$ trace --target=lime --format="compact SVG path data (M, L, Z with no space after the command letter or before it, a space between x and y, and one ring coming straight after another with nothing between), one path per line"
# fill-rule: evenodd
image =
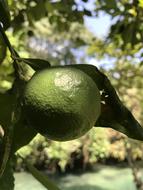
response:
M22 106L24 115L29 125L35 128L38 132L52 140L65 141L70 140L81 137L83 135L93 127L99 116L101 107L100 100L100 94L95 82L86 74L80 70L75 68L69 67L60 66L58 67L53 67L36 72L26 86L23 97Z

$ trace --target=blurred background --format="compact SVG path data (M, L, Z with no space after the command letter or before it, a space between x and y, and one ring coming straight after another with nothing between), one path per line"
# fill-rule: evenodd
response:
M107 75L124 104L130 109L139 122L143 125L143 119L142 115L143 111L143 82L142 78L143 68L143 0L60 0L8 0L11 16L11 26L6 32L12 44L22 57L40 58L48 60L53 65L86 64L94 65ZM64 190L116 190L120 189L125 190L130 190L143 189L143 169L143 143L128 138L124 135L109 128L93 128L90 132L81 138L70 142L61 142L51 141L43 137L38 134L30 144L18 150L22 156L33 164L39 169L51 177ZM3 92L12 87L14 76L10 55L0 37L0 91ZM27 188L42 190L45 189L27 173L27 169L21 158L17 157L15 170L16 184L15 190L29 189Z

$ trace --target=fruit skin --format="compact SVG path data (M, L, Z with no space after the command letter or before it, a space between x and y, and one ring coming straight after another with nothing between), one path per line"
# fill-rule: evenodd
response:
M98 69L94 66L89 64L75 64L71 65L68 65L64 67L70 67L78 69L82 71L89 76L90 76L97 86L99 90L102 90L103 88L103 84L102 86L103 80L103 76L101 76L101 72L99 75L99 70L96 70Z
M52 140L65 141L74 139L80 137L92 128L99 116L101 107L100 102L100 94L98 89L94 81L86 74L78 69L73 68L69 67L60 66L58 67L52 67L35 73L31 79L26 86L23 97L22 106L23 113L25 116L29 125L35 128L38 132Z

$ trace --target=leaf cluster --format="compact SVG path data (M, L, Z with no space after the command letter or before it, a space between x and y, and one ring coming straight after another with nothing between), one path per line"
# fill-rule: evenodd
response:
M94 167L97 162L103 163L107 163L114 159L117 163L126 162L127 156L126 142L131 149L131 155L134 161L141 160L143 159L143 152L142 154L143 143L137 142L139 141L129 140L124 136L116 131L112 130L113 129L94 128L87 134L81 138L70 142L65 142L63 143L59 142L51 141L40 135L39 134L27 145L18 150L17 154L18 153L24 157L28 161L32 164L34 164L37 168L45 170L52 174L58 172L62 173L70 171L75 171L87 169L91 166L90 168ZM26 166L21 158L17 157L17 159L15 167L16 171L26 170Z
M4 25L4 29L11 27L13 30L13 34L19 35L17 42L20 49L21 46L20 40L29 37L33 37L35 41L34 31L36 28L35 22L36 23L42 19L47 19L48 23L53 27L55 33L64 35L61 39L65 37L68 39L68 43L73 47L69 41L75 43L76 41L76 47L89 44L89 40L84 39L85 35L81 38L78 33L78 29L76 27L73 31L71 27L78 20L79 23L83 24L83 16L85 15L92 16L91 12L87 10L84 6L80 9L75 1L70 0L68 4L63 0L59 1L53 1L49 2L44 0L38 1L37 0L15 1L9 0L10 9L12 20L11 25L9 25L9 14L6 1L0 1L0 5L2 6L2 11L0 15L0 19ZM23 89L33 73L29 75L29 69L27 64L31 66L35 71L50 66L49 62L40 59L20 58L13 48L11 46L5 35L3 30L1 30L4 39L11 52L12 58L14 59L13 66L13 75L12 88L0 95L0 106L3 111L0 115L0 124L1 124L5 134L1 146L1 160L2 165L1 169L4 171L11 156L18 149L29 142L34 137L37 132L30 130L25 118L22 117L21 110L20 99L23 93ZM113 0L109 2L110 1L96 1L97 4L96 11L104 10L114 18L117 18L117 23L112 26L106 45L100 41L95 41L99 44L98 48L94 43L90 42L91 46L89 50L91 53L96 51L101 57L107 55L112 57L117 52L117 60L129 62L127 54L130 54L130 57L141 48L140 44L142 36L141 30L142 26L137 22L140 22L142 17L141 8L142 10L142 4L140 0L139 3L134 2L130 3L125 1L117 2ZM115 90L106 76L95 67L90 70L86 69L86 65L82 65L82 68L85 73L91 76L96 83L101 93L102 101L101 103L102 107L102 112L96 126L105 127L111 127L128 135L129 137L141 140L143 139L143 135L141 126L135 119L129 110L121 102ZM93 160L99 156L100 158L108 156L106 149L102 149L98 143L98 142L92 146L98 150L93 153L93 149L90 150L91 158L93 157ZM50 185L51 184L42 177L33 167L29 166L29 169L36 178L44 184ZM2 64L0 68L4 67L3 62L6 52L5 46L2 39L0 45L1 51L0 55ZM65 30L68 31L72 34L76 31L74 37L65 36ZM8 171L6 168L5 172L13 179L11 170L8 165ZM101 141L101 146L108 146L108 141ZM56 151L50 154L54 158L59 156ZM65 60L64 63L70 63L67 61L67 51L64 55ZM123 70L119 68L118 76L121 78L121 74ZM10 179L9 187L13 189L13 186ZM127 63L127 69L130 70L130 65ZM132 47L136 47L134 51L130 51ZM66 156L62 150L62 157ZM0 185L4 183L2 177ZM132 76L135 73L129 72ZM123 51L121 51L119 47L122 47ZM110 40L114 43L109 44ZM118 75L113 72L114 76ZM56 148L61 149L58 145ZM70 51L68 55L72 55ZM47 153L50 149L46 149ZM63 166L64 162L60 164ZM87 1L83 1L85 4ZM45 27L45 21L43 25ZM82 29L80 35L83 32ZM50 34L52 37L53 33Z
M86 15L90 16L92 15L90 11L85 9L85 7L81 10L78 9L78 4L73 0L69 0L68 3L64 0L56 1L43 1L45 0L38 1L34 0L30 1L27 0L23 2L24 1L11 1L9 0L10 9L13 16L12 22L12 26L13 26L15 31L20 29L24 24L26 21L27 23L29 28L33 26L35 21L37 21L41 19L42 18L48 18L49 22L55 26L59 31L68 30L69 30L71 22L76 22L78 19L78 22L83 23L83 16Z
M100 1L102 0L97 0L95 1L96 5L96 9L97 13L100 13L100 11L104 11L106 13L111 16L111 18L113 21L111 26L109 35L107 35L108 40L111 41L115 41L118 45L120 47L125 50L127 46L130 45L131 45L132 48L137 45L141 45L140 46L141 49L143 32L143 27L142 23L143 17L142 8L143 10L142 0L138 1L128 1L124 0L120 1L112 0L113 1L106 0Z

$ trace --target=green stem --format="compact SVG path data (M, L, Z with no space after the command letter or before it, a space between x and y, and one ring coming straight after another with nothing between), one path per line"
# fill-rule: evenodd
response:
M1 149L2 147L0 158L1 162L0 163L0 176L1 178L3 174L6 167L7 163L8 162L11 151L11 147L13 138L13 128L15 121L15 113L14 110L11 114L11 124L7 129L5 132L5 134L3 140L2 145Z
M9 40L6 35L2 26L2 24L0 21L0 32L2 36L4 41L9 49L9 51L10 51L12 56L18 56L18 55L14 49L11 45Z
M5 132L5 133L2 144L1 148L0 163L0 177L2 176L5 169L10 156L11 151L11 147L13 138L13 126L15 125L16 119L15 114L17 103L17 101L14 105L13 110L11 114L11 123L7 128ZM17 53L11 45L9 40L5 33L1 23L0 21L0 32L4 41L9 49L10 52L12 57L19 57L18 53ZM16 79L21 79L20 78L21 74L21 70L20 66L17 61L14 60L13 67L14 65ZM17 100L19 95L17 91L16 90L16 93ZM17 80L14 82L16 83Z
M20 79L24 77L22 75L23 71L20 65L18 60L15 58L19 58L20 57L13 47L12 46L6 34L5 33L5 32L2 26L2 24L0 21L0 32L2 36L4 41L8 48L11 54L12 59L14 60L13 65L13 66L15 70L15 75L17 79Z
M51 181L48 177L49 176L47 176L38 170L33 166L25 159L19 154L17 154L25 163L29 171L35 178L36 179L47 189L52 190L60 190L55 184L55 183Z

